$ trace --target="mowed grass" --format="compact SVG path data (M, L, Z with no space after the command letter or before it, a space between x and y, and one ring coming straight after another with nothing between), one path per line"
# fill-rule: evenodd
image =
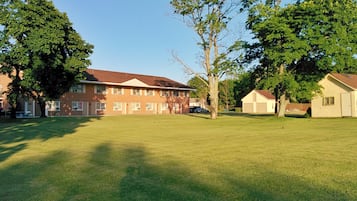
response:
M222 115L216 120L210 120L207 116L166 115L162 116L127 116L92 118L55 118L8 121L0 120L0 200L117 200L159 200L206 201L267 200L271 201L286 200L292 201L311 200L325 201L332 200L357 200L357 119L352 118L336 119L326 119L278 118L263 116L234 116Z

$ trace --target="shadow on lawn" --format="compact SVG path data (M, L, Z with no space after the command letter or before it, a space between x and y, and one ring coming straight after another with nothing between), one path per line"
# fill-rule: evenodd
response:
M0 162L4 161L9 157L18 152L25 149L27 146L27 141L33 140L37 139L45 141L57 137L62 137L66 135L71 134L75 132L76 128L80 127L86 122L91 121L92 118L82 117L80 118L56 118L34 119L28 119L8 120L4 122L0 122Z
M208 182L210 178L196 175L181 163L172 160L168 161L161 161L159 165L150 159L150 154L140 145L114 149L111 144L102 144L94 148L88 159L78 162L79 159L64 151L55 152L44 158L38 159L29 159L0 170L0 197L5 200L115 200L126 201L139 200L186 201L193 200L198 201L223 200L227 201L242 200L268 200L272 201L289 200L355 200L357 197L349 197L343 193L324 186L316 185L309 181L305 181L295 176L281 174L258 166L256 175L252 178L223 170L210 170L212 174L219 176L219 183L224 185L224 187Z
M220 175L222 179L231 187L233 192L239 192L240 196L239 200L258 200L281 201L304 201L302 200L311 201L345 201L356 200L357 197L346 194L347 190L343 192L324 186L317 184L310 180L305 180L301 177L284 174L280 172L276 172L269 170L267 170L262 167L261 169L258 168L253 179L244 175L236 175L227 171Z
M218 114L218 117L226 116L239 117L254 118L254 119L270 117L275 117L275 115L273 114L250 114L246 113L230 112L223 112ZM204 119L211 119L209 113L201 114L203 113L188 113L187 116Z

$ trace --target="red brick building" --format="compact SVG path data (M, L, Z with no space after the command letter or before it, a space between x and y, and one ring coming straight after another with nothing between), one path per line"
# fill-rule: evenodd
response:
M104 115L142 114L180 114L189 112L189 92L193 89L185 85L164 77L125 73L92 69L88 69L84 74L85 79L81 80L78 84L74 86L58 100L52 101L47 103L46 112L48 116L81 116ZM39 109L36 103L28 100L23 102L23 107L21 107L25 115L39 115Z
M7 101L6 96L4 93L7 89L8 84L11 82L11 79L7 77L9 76L3 75L0 74L0 110L4 110L6 109L8 105Z

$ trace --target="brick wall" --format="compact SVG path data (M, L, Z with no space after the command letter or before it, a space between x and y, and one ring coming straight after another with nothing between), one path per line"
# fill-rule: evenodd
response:
M11 81L11 79L6 75L0 74L0 107L2 107L2 109L7 111L8 109L9 111L9 106L7 101L6 94L3 93L8 89L8 85Z
M139 88L114 86L89 84L84 84L84 92L69 92L63 95L60 99L60 111L49 111L49 116L53 116L92 115L111 115L134 114L172 114L176 113L180 114L189 112L189 92L187 91L165 90L161 89ZM105 90L104 93L97 93L97 88L101 88L105 86Z

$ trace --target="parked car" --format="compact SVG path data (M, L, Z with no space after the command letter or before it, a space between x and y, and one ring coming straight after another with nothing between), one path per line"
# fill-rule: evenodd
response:
M190 113L208 113L209 111L208 110L198 106L192 106L194 107L190 107Z

